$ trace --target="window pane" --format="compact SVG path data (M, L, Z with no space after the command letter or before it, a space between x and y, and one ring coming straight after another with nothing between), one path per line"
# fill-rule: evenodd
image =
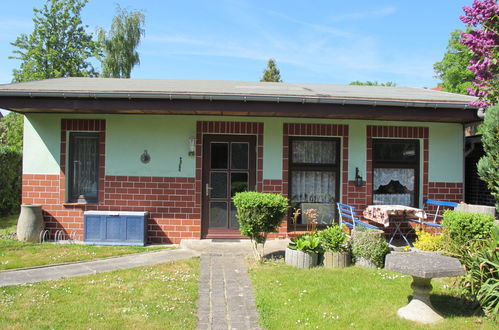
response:
M231 173L231 196L233 196L237 193L239 192L243 192L248 190L248 173Z
M292 143L292 162L296 164L336 164L336 145L335 141L327 140L293 140Z
M237 210L234 204L235 203L231 203L231 219L230 228L235 229L239 229L239 223L236 214L237 214Z
M226 198L227 196L227 173L223 172L211 172L210 183L212 188L210 197L213 198Z
M291 202L322 203L334 203L336 200L335 196L336 186L336 182L334 172L318 171L293 171L291 174Z
M234 169L244 170L248 169L248 143L232 143L231 146L232 150L231 155L231 168Z
M389 141L385 140L374 140L374 148L373 155L374 161L384 162L391 161L405 162L409 163L413 163L417 162L418 141L401 141L393 140Z
M211 202L210 204L209 217L209 224L210 228L227 228L227 203L225 202Z
M211 143L211 168L214 169L227 169L228 165L228 143Z
M399 168L374 168L373 173L374 192L373 201L374 205L379 205L383 204L390 205L402 205L411 206L415 204L415 169Z
M301 224L307 224L307 217L304 211L308 209L315 209L317 212L317 224L323 224L327 225L332 224L335 217L336 211L336 203L300 203L300 208L302 211L301 220Z
M98 194L98 171L99 167L98 160L99 153L98 149L99 145L99 137L98 133L71 133L70 138L70 154L68 167L70 165L70 183L69 181L70 199L73 201L77 200L81 195L87 200L93 201L97 200Z

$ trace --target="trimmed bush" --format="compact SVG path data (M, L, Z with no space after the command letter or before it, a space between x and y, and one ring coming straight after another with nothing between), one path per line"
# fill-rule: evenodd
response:
M255 256L261 260L263 256L263 248L261 253L258 252L257 245L260 243L264 245L268 234L272 232L276 232L283 220L288 208L288 199L279 194L263 193L262 192L244 192L236 193L233 199L234 204L237 210L237 216L240 227L239 229L242 235L249 236L253 243Z
M372 263L379 268L384 268L385 257L389 252L389 247L382 232L378 230L372 230L369 229L365 230L356 230L352 231L352 253L357 263L359 258L363 258Z
M451 240L453 245L460 246L468 244L471 240L480 239L485 239L489 237L495 220L493 216L481 214L476 214L465 212L461 212L450 210L445 210L442 223L444 234Z
M22 154L18 151L11 147L4 146L0 146L0 216L8 215L19 211L19 207L21 200L21 184L22 162Z

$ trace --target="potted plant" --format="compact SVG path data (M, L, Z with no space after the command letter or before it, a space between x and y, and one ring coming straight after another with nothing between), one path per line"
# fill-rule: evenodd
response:
M287 247L285 254L285 260L286 264L299 268L311 268L316 266L318 262L318 255L321 250L320 239L317 233L310 234L306 234L292 239L292 243Z
M332 225L326 229L319 232L319 234L321 245L324 250L324 256L323 263L326 268L341 268L349 266L351 262L351 259L347 237L343 229L338 225Z
M383 231L379 230L366 229L362 230L356 229L352 231L352 252L355 260L355 264L365 268L383 268L384 266L385 257L389 252L389 247L384 236Z

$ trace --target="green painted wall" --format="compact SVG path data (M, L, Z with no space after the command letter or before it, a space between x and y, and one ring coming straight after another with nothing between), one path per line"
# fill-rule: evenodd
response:
M189 156L188 138L196 134L196 121L205 120L264 122L264 179L282 179L282 136L283 124L293 122L308 123L349 124L349 179L353 180L357 166L365 179L366 165L366 126L374 124L400 126L401 122L379 122L356 120L345 120L239 117L184 116L139 115L58 115L34 114L26 116L25 134L24 167L25 173L59 174L60 119L67 118L107 119L106 175L156 176L195 177L195 157ZM450 124L411 122L403 122L403 126L425 126L430 128L430 152L429 181L452 182L461 182L463 177L462 152L463 148L462 129L461 124ZM140 163L140 156L146 149L152 158L149 164ZM182 157L182 166L179 172L180 157Z

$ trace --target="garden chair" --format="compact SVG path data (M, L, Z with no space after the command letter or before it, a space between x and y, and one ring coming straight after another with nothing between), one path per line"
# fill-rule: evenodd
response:
M426 200L424 203L425 207L424 208L427 221L423 221L421 222L422 226L429 226L434 228L441 229L441 221L443 217L443 211L447 209L454 209L459 203L445 201L431 200ZM437 207L435 210L427 211L428 207L429 206ZM433 220L429 222L428 220Z
M369 224L361 220L361 218L356 212L356 208L346 204L337 203L338 212L339 216L339 223L341 227L343 223L354 230L358 225L365 228L374 229L379 230L379 228L375 226Z

